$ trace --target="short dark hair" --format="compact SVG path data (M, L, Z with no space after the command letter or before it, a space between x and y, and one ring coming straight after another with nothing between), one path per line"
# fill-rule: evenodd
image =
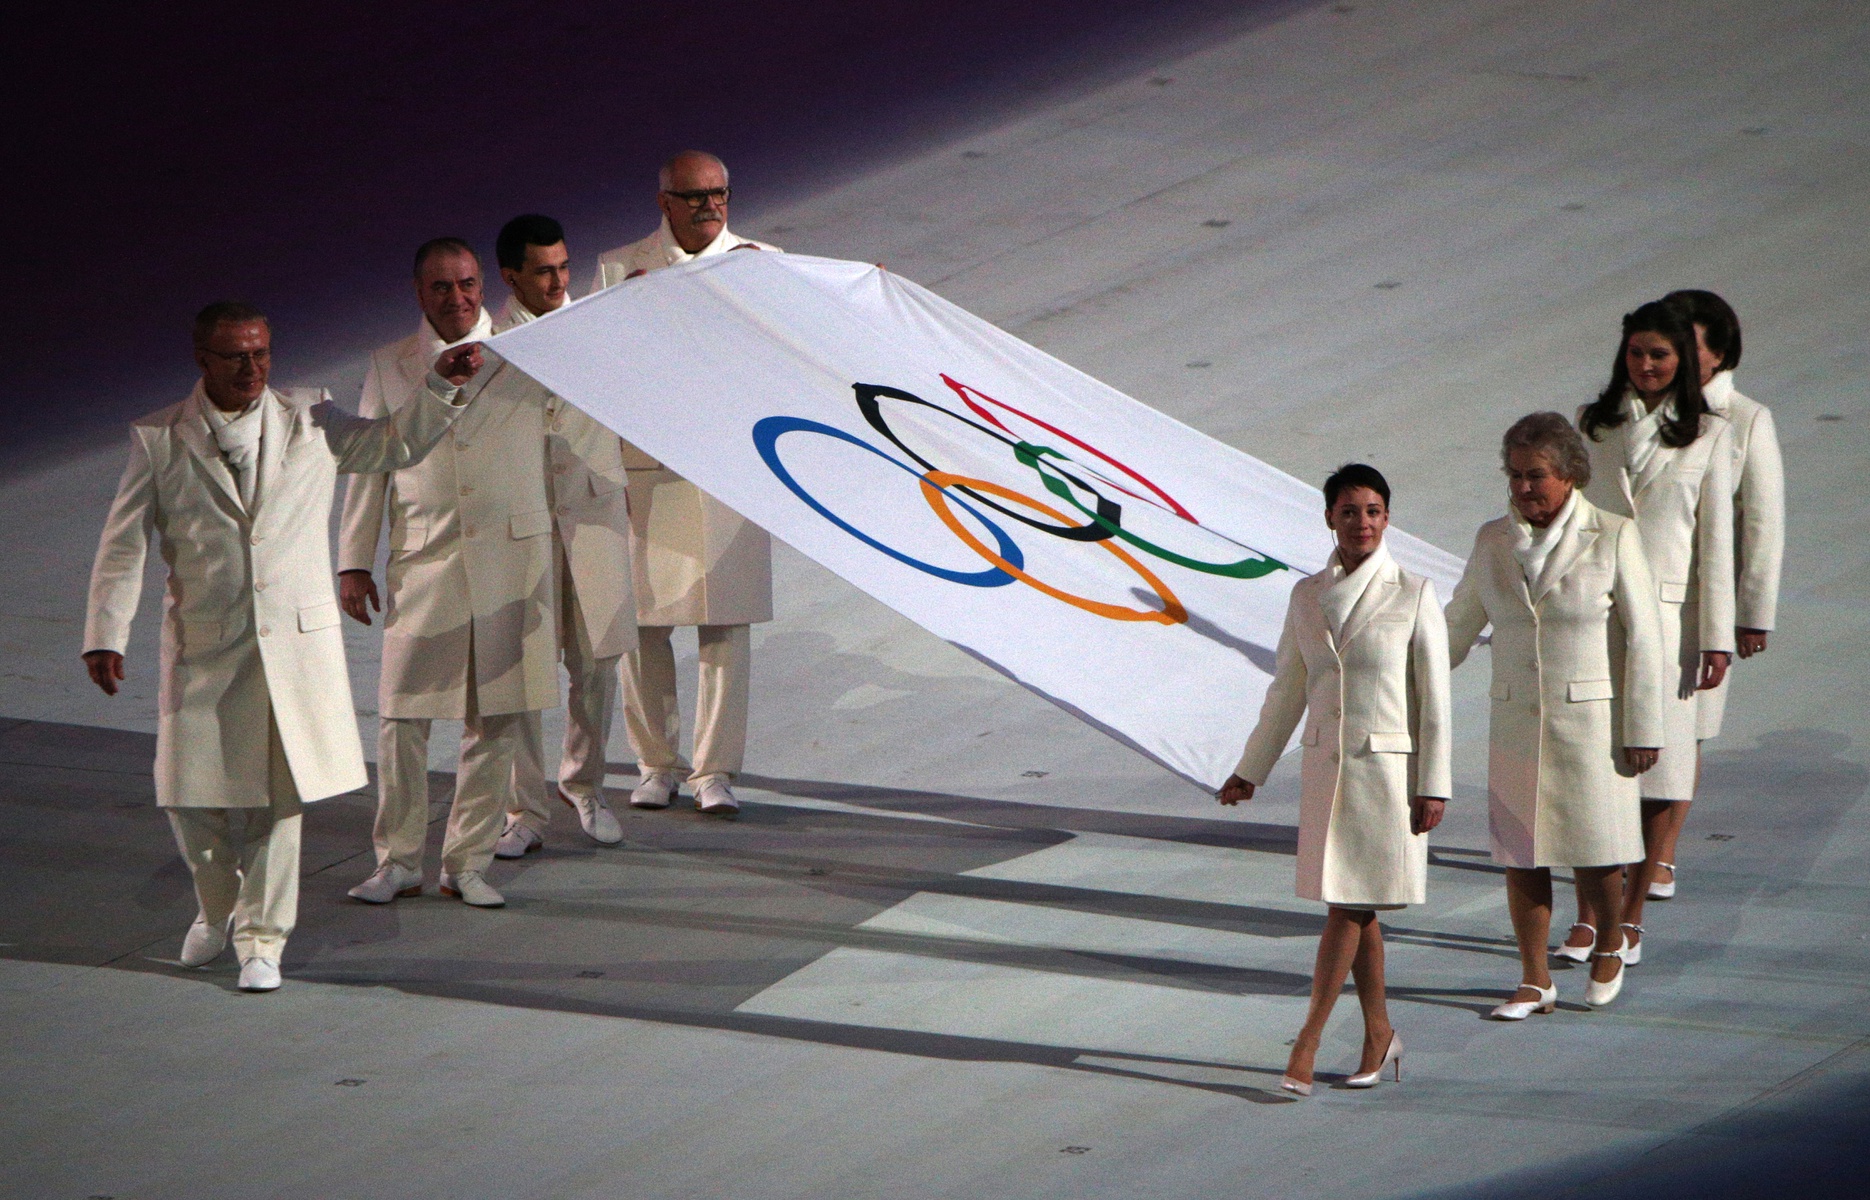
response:
M1592 475L1590 459L1580 432L1561 414L1550 410L1528 414L1516 421L1503 436L1501 451L1502 466L1506 468L1511 450L1522 449L1543 455L1557 474L1578 488L1589 485Z
M1741 326L1736 312L1722 297L1711 291L1695 289L1683 289L1669 293L1663 301L1684 310L1692 324L1702 326L1708 348L1721 355L1720 370L1735 370L1741 361L1742 349Z
M445 236L428 240L418 247L414 257L413 274L419 277L422 270L429 258L439 253L465 253L479 263L479 256L465 239Z
M563 228L557 220L540 214L525 214L508 221L502 228L496 240L496 258L499 268L519 270L524 266L526 247L531 246L550 247L565 241Z
M1341 466L1325 481L1324 488L1327 509L1333 508L1342 493L1353 488L1366 488L1375 492L1381 497L1387 510L1390 503L1391 491L1385 477L1374 467L1360 463L1349 463Z
M194 348L199 349L204 347L220 325L226 323L240 324L257 321L271 326L264 313L248 303L237 301L219 301L208 305L199 311L194 320L192 336Z
M1701 417L1709 411L1700 385L1698 352L1691 320L1680 307L1660 300L1645 303L1623 317L1621 337L1609 381L1597 399L1585 407L1578 422L1582 432L1593 441L1601 441L1601 432L1621 426L1625 422L1624 400L1632 388L1625 354L1633 334L1650 331L1666 338L1678 354L1678 367L1669 389L1674 403L1673 414L1663 420L1660 436L1661 443L1677 449L1692 444L1701 433Z

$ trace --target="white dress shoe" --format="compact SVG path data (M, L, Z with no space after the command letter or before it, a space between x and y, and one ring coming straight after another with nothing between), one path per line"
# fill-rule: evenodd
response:
M187 932L179 956L180 965L191 969L205 967L223 952L227 944L227 925L210 926L199 914Z
M668 807L677 787L674 773L669 771L653 771L644 777L631 794L629 802L633 807L644 809L663 809Z
M623 833L617 818L601 795L588 798L580 797L559 789L560 798L577 813L581 826L589 838L602 845L614 845L622 841Z
M278 961L270 958L256 957L248 960L242 964L238 984L240 990L248 992L265 992L275 990L281 986L282 980Z
M391 863L384 863L368 879L347 891L350 897L370 904L387 904L400 897L420 895L422 887L422 878L419 872Z
M1594 1008L1606 1006L1616 999L1622 988L1627 969L1627 963L1622 956L1622 952L1595 952L1592 958L1614 958L1618 960L1618 970L1613 979L1606 983L1600 983L1594 980L1588 982L1585 994L1585 1003Z
M726 815L737 814L740 807L725 778L717 776L706 779L696 790L696 804L701 813L713 815Z
M1674 864L1658 862L1657 866L1668 870L1670 879L1666 882L1653 878L1647 887L1646 898L1653 900L1664 900L1671 899L1675 896L1677 888L1676 882L1677 872Z
M510 815L494 850L495 857L503 859L517 859L543 848L543 836L521 821Z
M485 880L480 872L466 871L454 876L445 871L440 874L439 887L442 894L459 898L470 906L489 908L505 906L504 896Z
M1549 1014L1556 1009L1557 985L1543 988L1527 983L1522 983L1519 990L1532 990L1539 994L1537 1000L1512 1000L1493 1009L1488 1015L1490 1019L1505 1021L1521 1021L1534 1013Z
M1624 930L1633 931L1639 940L1632 941L1629 933L1625 933L1622 948L1619 953L1626 965L1632 966L1640 964L1642 957L1642 947L1641 936L1645 931L1642 926L1623 922L1619 927Z
M1581 947L1576 947L1563 943L1552 951L1552 957L1578 963L1588 962L1594 943L1596 928L1588 923L1577 922L1570 926L1572 930L1582 927L1590 931L1594 941Z

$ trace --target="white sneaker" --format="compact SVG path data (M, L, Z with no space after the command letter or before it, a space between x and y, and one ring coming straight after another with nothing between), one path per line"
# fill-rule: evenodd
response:
M282 980L278 961L270 958L254 957L242 964L238 985L240 990L248 992L265 992L275 990L281 986Z
M422 887L422 878L419 872L391 863L383 863L366 881L348 890L349 897L371 904L387 904L400 897L420 895Z
M206 967L223 952L227 944L227 925L209 926L199 914L187 932L179 956L180 966L192 969Z
M502 859L517 859L543 848L543 839L541 835L516 817L509 815L494 852L495 857Z
M653 771L644 777L631 794L629 803L634 807L644 809L663 809L668 807L677 787L675 776L672 771Z
M560 798L577 813L582 829L594 841L603 845L616 845L624 839L620 823L601 794L588 798L580 797L565 791L561 788L559 792Z
M739 805L724 776L712 776L703 781L696 790L696 806L703 814L718 815L730 815L739 813Z
M465 871L456 876L443 870L439 879L439 890L445 895L457 897L470 906L489 908L505 906L504 896L485 880L479 871Z

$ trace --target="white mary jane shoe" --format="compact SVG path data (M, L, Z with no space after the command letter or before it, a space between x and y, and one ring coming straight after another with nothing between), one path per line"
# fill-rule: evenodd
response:
M1658 879L1652 879L1647 888L1646 897L1651 900L1670 900L1676 895L1677 885L1677 871L1674 864L1658 862L1657 866L1668 870L1670 874L1669 882L1663 882Z
M1488 1014L1489 1019L1505 1021L1521 1021L1534 1013L1549 1014L1556 1010L1557 989L1555 984L1544 988L1528 983L1521 983L1518 990L1532 990L1538 993L1537 1000L1512 1000L1496 1007Z
M242 964L238 984L239 990L246 992L265 992L276 990L281 986L282 978L278 961L270 958L253 957Z
M1628 965L1621 952L1598 952L1593 954L1592 958L1616 958L1619 964L1617 974L1607 983L1599 983L1593 979L1586 984L1585 1003L1593 1008L1601 1008L1613 1002L1621 992L1626 974Z
M1596 928L1588 923L1575 921L1569 929L1585 928L1591 932L1593 942L1579 948L1563 943L1552 951L1552 957L1576 963L1584 963L1588 961L1595 942Z
M1639 965L1642 959L1642 946L1641 936L1645 933L1644 927L1629 923L1621 923L1620 929L1634 932L1639 940L1632 941L1629 933L1623 934L1623 945L1619 954L1627 966Z

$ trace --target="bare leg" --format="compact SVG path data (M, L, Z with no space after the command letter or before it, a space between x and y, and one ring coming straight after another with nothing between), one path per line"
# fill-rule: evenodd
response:
M1641 926L1648 887L1655 876L1655 863L1674 860L1660 858L1660 849L1672 821L1678 834L1681 820L1675 818L1674 810L1679 810L1684 820L1690 802L1684 802L1644 799L1641 804L1645 859L1628 870L1622 897L1621 922ZM1640 944L1640 935L1631 932L1632 944Z
M1288 1063L1287 1074L1296 1080L1309 1083L1313 1080L1313 1065L1323 1031L1360 948L1363 924L1374 920L1374 913L1342 909L1334 906L1328 909L1326 924L1320 938L1315 964L1310 1003L1307 1018L1296 1040Z
M1595 911L1611 913L1619 912L1624 869L1619 866L1604 867L1580 867L1574 869L1578 891L1581 897L1588 894ZM1594 949L1597 954L1612 955L1622 947L1622 931L1611 921L1598 929ZM1616 976L1620 966L1612 959L1605 956L1592 959L1591 978L1600 983L1607 983Z
M1594 943L1595 931L1600 930L1604 922L1590 901L1588 889L1574 886L1577 905L1577 921L1568 932L1564 945L1582 948Z
M1384 967L1385 955L1380 923L1375 913L1368 913L1369 920L1363 924L1351 970L1364 1020L1364 1039L1358 1074L1364 1074L1376 1069L1387 1051L1394 1032L1387 1013Z
M1522 963L1522 987L1513 999L1537 999L1527 992L1552 986L1547 960L1552 900L1551 872L1548 868L1510 868L1506 869L1509 914L1513 925Z

